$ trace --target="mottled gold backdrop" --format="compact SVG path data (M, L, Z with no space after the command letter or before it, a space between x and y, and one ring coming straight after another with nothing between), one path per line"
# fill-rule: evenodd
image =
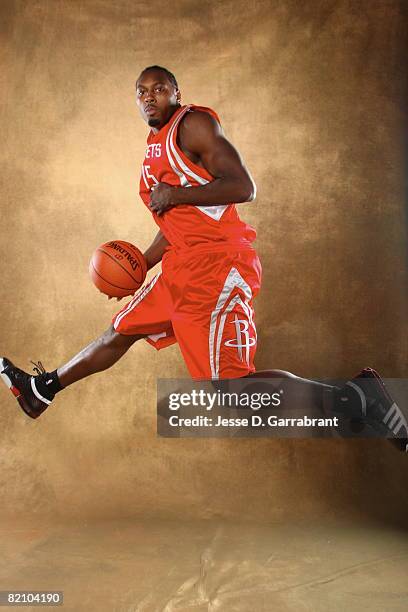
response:
M1 196L2 326L1 351L27 370L30 359L40 359L53 370L106 328L117 305L107 301L92 287L87 271L89 256L98 244L118 237L146 248L156 231L138 196L139 171L148 131L135 106L134 83L143 66L162 63L177 75L184 102L215 107L230 140L239 148L258 185L257 201L239 207L243 217L258 229L257 247L264 267L264 286L256 305L259 336L258 368L276 367L312 377L348 377L367 364L377 368L387 377L407 377L407 236L403 184L403 134L406 99L404 42L407 36L405 8L396 0L238 1L2 0L0 6L1 38ZM67 518L129 516L144 514L172 517L235 517L268 520L285 517L328 516L360 511L390 517L407 511L407 460L380 441L298 440L169 440L156 438L155 389L157 377L188 376L176 345L158 354L145 343L138 343L114 369L72 386L37 422L24 417L4 387L0 393L0 481L3 516L39 514Z

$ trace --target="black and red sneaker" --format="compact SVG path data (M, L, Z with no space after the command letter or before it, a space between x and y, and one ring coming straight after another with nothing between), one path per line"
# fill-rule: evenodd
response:
M18 368L7 358L4 357L0 359L0 376L17 400L23 411L30 417L34 419L38 418L48 407L51 403L53 396L49 399L42 396L38 391L35 384L35 380L36 376L31 375ZM34 364L34 369L39 374L43 373L43 368L41 364Z
M406 418L401 410L390 395L378 373L373 368L365 368L355 377L345 385L352 388L359 394L361 401L361 420L368 423L380 434L386 437L399 451L408 452L408 424Z

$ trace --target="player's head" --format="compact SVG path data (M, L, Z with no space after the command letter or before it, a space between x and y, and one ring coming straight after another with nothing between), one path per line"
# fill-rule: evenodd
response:
M163 67L155 65L144 68L136 82L136 90L137 102L142 117L148 124L151 127L160 129L169 119L176 108L180 105L181 97L176 78L170 71Z

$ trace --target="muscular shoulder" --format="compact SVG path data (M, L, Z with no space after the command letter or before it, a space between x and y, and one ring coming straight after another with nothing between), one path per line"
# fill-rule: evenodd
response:
M210 113L199 110L195 110L186 113L180 123L178 131L179 140L183 147L191 151L198 151L209 142L221 135L222 135L222 129L218 121Z
M193 109L187 112L186 112L181 122L184 130L194 130L199 129L206 130L217 129L221 129L219 122L215 118L214 116L203 110Z

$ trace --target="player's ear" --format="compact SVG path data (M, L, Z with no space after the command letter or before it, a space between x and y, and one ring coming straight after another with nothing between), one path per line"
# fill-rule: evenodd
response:
M181 94L180 90L176 89L176 99L178 103L181 103Z

